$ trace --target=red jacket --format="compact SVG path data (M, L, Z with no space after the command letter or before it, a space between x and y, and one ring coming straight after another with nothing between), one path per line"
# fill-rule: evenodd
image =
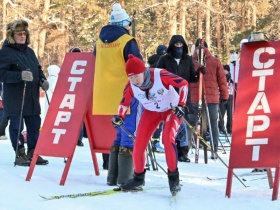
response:
M218 105L220 97L222 99L228 99L229 96L227 84L226 77L223 67L219 59L211 55L211 54L207 48L204 48L206 73L203 77L204 82L206 90L206 98L207 104L212 103L217 103ZM194 103L198 103L198 89L199 83L190 83L191 94L192 102ZM193 55L193 61L195 65L195 69L199 68L198 67L198 64L196 60L197 56L196 51L199 47L197 47L194 54Z

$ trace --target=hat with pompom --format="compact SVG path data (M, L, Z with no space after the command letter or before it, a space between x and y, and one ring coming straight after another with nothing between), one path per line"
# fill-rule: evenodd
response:
M129 54L128 57L128 59L126 63L126 70L127 76L130 76L142 73L146 70L146 68L143 61L137 57L136 57L131 54Z
M124 27L130 24L131 21L129 16L126 12L121 6L119 3L117 3L113 5L112 10L113 10L110 17L110 24L112 25L116 25Z

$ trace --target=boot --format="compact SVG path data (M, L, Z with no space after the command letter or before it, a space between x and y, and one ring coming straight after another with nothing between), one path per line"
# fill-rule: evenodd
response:
M109 160L108 172L107 179L107 185L112 186L116 185L117 184L118 168L118 160L119 146L113 144L110 151Z
M179 175L178 168L176 168L176 170L172 172L171 173L168 169L168 179L169 183L170 191L173 197L174 196L181 190L181 188L179 182Z
M152 150L153 152L164 153L165 152L164 148L160 145L160 143L158 139L152 139Z
M133 178L133 165L132 154L133 150L132 148L120 147L120 148L118 156L118 173L117 184L120 185L126 182L132 178Z
M37 160L36 165L47 165L49 163L48 160L43 159L41 156L38 156ZM33 157L34 151L34 149L28 149L27 156L28 157L31 162Z
M120 184L121 189L126 191L135 190L141 190L145 183L145 174L146 170L144 168L144 172L140 173L138 173L134 172L133 178L129 180L125 183L121 185Z
M179 147L178 150L178 161L183 162L190 162L190 159L188 157L188 150L189 152L188 146L184 146L186 147Z
M103 168L104 170L108 170L109 162L109 154L106 154L102 153L103 163Z
M25 153L25 148L18 148L17 154L16 156L15 165L24 166L30 166L31 162Z

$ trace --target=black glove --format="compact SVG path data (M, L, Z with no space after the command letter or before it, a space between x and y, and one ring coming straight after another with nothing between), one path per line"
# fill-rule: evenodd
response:
M29 70L31 69L27 69L21 72L21 77L23 81L33 81L33 75L31 71Z
M174 107L173 106L172 111L178 118L182 118L180 117L184 116L185 111L183 106L176 106L178 107Z
M47 91L49 88L49 82L46 80L42 79L40 82L40 85L44 91Z
M123 125L124 121L123 118L119 117L121 116L115 116L117 117L113 117L112 120L111 118L113 126L116 128L118 128Z
M206 73L206 68L203 66L202 66L198 68L198 72L201 72L204 76Z
M228 100L226 99L220 99L220 103L221 105L225 105L226 104Z
M231 61L231 62L235 67L236 65L236 61Z

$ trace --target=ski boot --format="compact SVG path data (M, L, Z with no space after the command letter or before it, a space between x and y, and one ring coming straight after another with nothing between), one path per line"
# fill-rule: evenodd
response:
M138 173L134 172L133 178L129 180L125 183L120 185L120 188L124 191L137 191L142 190L142 186L144 186L145 182L145 174L146 170L144 168L144 172L140 173Z
M177 194L181 189L179 182L179 174L178 169L177 167L175 171L171 172L168 169L168 179L169 183L170 191L172 195L172 196L176 196Z

